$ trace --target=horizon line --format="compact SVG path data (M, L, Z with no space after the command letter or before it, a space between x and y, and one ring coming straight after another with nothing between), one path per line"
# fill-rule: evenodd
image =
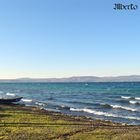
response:
M140 74L132 74L128 75L117 75L103 76L89 75L73 76L59 77L39 77L41 78L37 77L33 78L35 77L24 77L10 78L3 78L1 79L0 77L0 80L12 80L25 79L60 79L67 78L80 77L96 77L100 78L111 77L122 77L126 76L124 77L131 76L140 76Z

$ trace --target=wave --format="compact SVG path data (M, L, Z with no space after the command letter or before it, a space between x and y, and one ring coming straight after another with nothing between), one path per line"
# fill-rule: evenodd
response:
M21 101L25 102L29 102L27 103L32 102L34 101L31 99L21 99Z
M123 109L124 110L133 111L134 112L138 110L133 108L123 106L117 105L110 105L112 108L117 109Z
M119 105L114 105L106 104L102 104L100 105L106 108L120 109L131 111L135 112L136 111L138 110L133 108L132 108Z
M121 96L122 99L127 99L130 100L128 99L140 100L140 97L136 97L126 96Z
M110 104L103 104L101 103L100 105L105 108L112 108Z
M140 97L135 97L136 100L140 100Z
M99 103L93 102L82 101L78 100L80 101L77 100L75 101L68 101L68 103L76 104L80 105L91 106L95 106L99 105Z
M47 104L48 103L36 102L35 103L36 105L41 106L46 106Z
M17 96L13 93L8 93L10 92L6 93L7 96Z
M103 112L90 109L84 108L82 109L70 108L70 111L83 112L84 112L97 115L102 116L110 117L121 118L133 120L140 120L140 118L139 117L129 116L125 116L114 114Z
M129 103L132 104L140 104L140 102L138 101L130 100Z
M63 105L61 105L60 108L65 109L70 109L70 107Z
M134 99L134 97L128 96L121 96L122 99Z

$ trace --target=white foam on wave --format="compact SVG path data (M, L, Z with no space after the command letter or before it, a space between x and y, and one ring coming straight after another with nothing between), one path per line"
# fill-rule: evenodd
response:
M130 100L128 99L140 100L140 97L135 97L125 96L121 96L122 99L125 99Z
M121 96L122 99L131 99L133 97L127 96Z
M10 92L6 93L6 95L11 96L17 96L13 93L8 93Z
M74 108L70 108L71 111L84 112L85 112L97 115L102 116L112 117L119 118L129 119L136 120L140 120L140 118L139 117L129 116L125 116L114 114L103 112L90 109L85 108L79 109Z
M35 102L36 105L42 106L46 106L46 104L39 102Z
M32 102L34 100L30 99L20 99L24 102Z
M136 100L140 100L140 97L135 97Z
M101 104L99 105L103 106L107 108L120 109L126 110L129 111L133 111L134 112L138 110L136 109L124 106L119 105L115 105L105 104Z
M112 108L117 109L122 109L135 112L136 111L138 110L133 108L123 106L117 105L110 105Z
M140 102L138 101L130 100L129 103L132 104L140 104Z

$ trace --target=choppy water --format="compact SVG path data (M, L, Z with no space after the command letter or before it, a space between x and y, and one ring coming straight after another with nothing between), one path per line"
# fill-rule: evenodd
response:
M126 123L131 124L140 124L140 83L136 83L130 82L132 83L0 83L0 95L6 95L12 96L16 95L23 96L23 100L20 102L27 105L38 106L47 110L51 110L60 112L68 114L78 115L90 117L96 119L110 120L116 122Z

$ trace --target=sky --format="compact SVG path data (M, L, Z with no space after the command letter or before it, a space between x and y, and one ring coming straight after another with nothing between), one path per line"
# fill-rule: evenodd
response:
M0 0L0 79L6 79L26 77L37 78L63 77L78 76L106 76L129 75L140 75L140 1L138 0L62 0ZM125 10L121 11L113 9L114 3L131 4L137 4L139 7L137 10Z

